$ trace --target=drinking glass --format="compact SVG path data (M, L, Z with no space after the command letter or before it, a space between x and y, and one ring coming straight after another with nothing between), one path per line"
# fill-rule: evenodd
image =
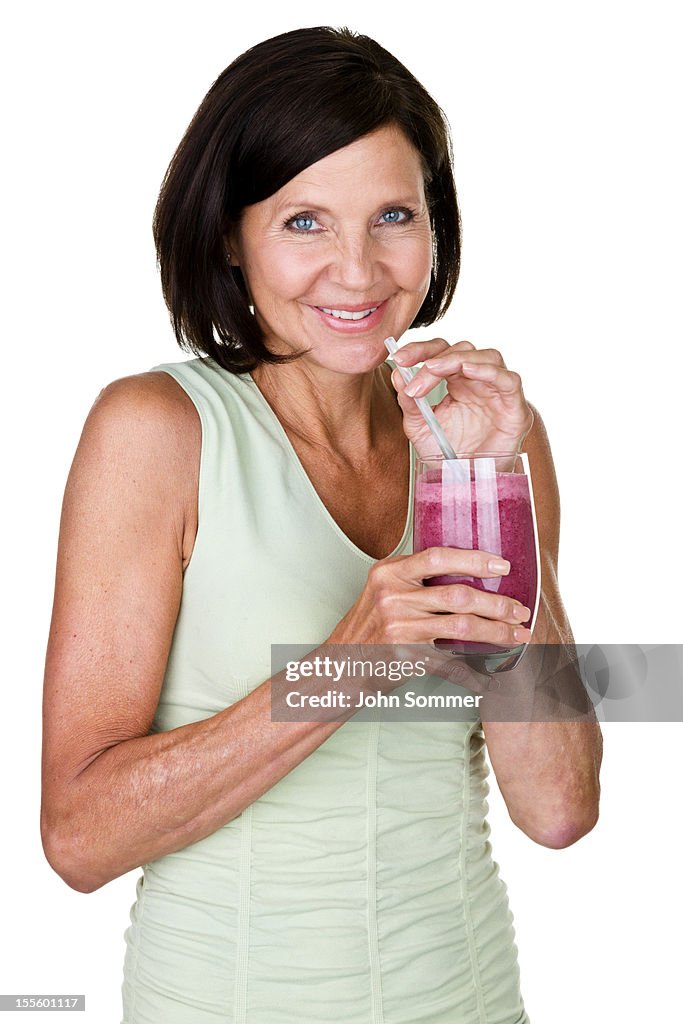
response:
M424 585L464 584L474 588L512 597L530 609L531 617L523 625L533 629L538 606L540 575L539 549L528 457L525 453L492 453L478 452L459 455L455 460L436 455L426 459L416 458L414 494L414 553L435 546L482 550L507 559L511 567L508 575L483 578L461 575L443 575L424 579ZM519 661L527 645L523 643L506 646L467 640L442 639L435 639L436 646L468 661L478 671L493 672L513 668Z

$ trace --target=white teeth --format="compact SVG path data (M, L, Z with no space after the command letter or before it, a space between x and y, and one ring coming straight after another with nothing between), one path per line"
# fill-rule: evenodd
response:
M327 314L337 318L348 320L359 320L365 318L375 311L378 307L376 306L363 311L354 312L343 310L336 310L323 307L317 307Z

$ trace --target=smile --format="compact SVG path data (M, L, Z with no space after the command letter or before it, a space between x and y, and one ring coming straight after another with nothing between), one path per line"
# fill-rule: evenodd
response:
M339 319L350 320L360 320L369 316L379 308L377 305L360 311L353 311L341 309L333 309L322 307L316 307L326 314Z
M337 308L312 305L308 308L330 329L338 334L346 334L365 333L379 329L383 321L389 299L384 299L378 304L369 305L364 307L359 304L350 306L350 308Z

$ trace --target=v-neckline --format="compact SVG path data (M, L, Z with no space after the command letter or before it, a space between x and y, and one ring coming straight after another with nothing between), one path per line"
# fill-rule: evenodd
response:
M238 375L252 387L265 412L273 422L285 448L317 504L330 524L338 535L351 550L367 562L373 564L381 560L370 555L364 551L344 532L330 512L315 487L280 420L250 372ZM412 519L414 469L414 448L405 438L409 448L409 476L408 503L402 536L394 549L382 558L393 557L399 553L411 532Z

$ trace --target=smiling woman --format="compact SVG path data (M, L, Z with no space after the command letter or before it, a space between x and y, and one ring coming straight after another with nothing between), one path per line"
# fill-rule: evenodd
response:
M526 1024L510 910L487 839L485 739L514 821L544 845L569 845L592 827L596 816L598 745L593 721L581 729L485 722L475 712L455 721L352 720L354 707L335 705L330 716L278 721L272 710L284 673L272 672L271 644L304 645L313 663L379 644L395 664L395 645L426 644L443 637L508 645L529 640L528 611L512 598L462 585L422 586L429 576L499 578L511 567L494 552L442 547L411 553L413 459L432 443L416 403L385 361L384 338L433 321L447 309L459 275L460 227L445 119L429 94L395 58L369 37L323 27L302 29L265 41L238 57L211 86L170 164L153 218L162 283L177 341L196 356L113 382L103 389L88 416L67 483L61 522L54 605L46 663L41 828L47 860L71 887L89 893L133 868L142 867L126 939L122 1024L482 1024ZM558 501L549 449L515 375L497 351L436 339L406 344L397 358L407 367L426 361L413 382L421 394L438 388L435 414L454 445L466 442L470 451L518 450L529 435L539 505L545 597L534 628L545 643L565 624L556 584ZM376 673L388 700L401 681ZM453 692L450 684L426 676L427 690ZM305 696L315 696L323 681L306 677Z
M420 156L401 129L391 123L370 133L306 168L269 198L245 208L236 227L226 232L232 266L239 266L268 351L283 354L306 353L308 361L328 370L364 373L381 363L385 352L383 339L389 335L401 336L416 318L429 292L432 276L433 236Z

